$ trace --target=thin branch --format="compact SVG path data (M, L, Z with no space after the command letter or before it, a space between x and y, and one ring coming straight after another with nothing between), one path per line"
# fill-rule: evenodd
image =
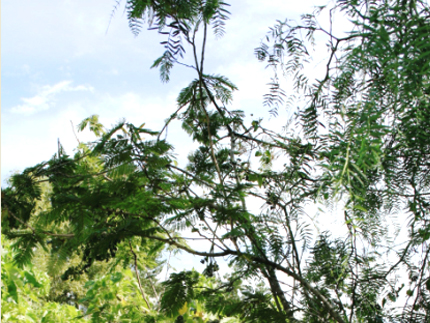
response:
M3 207L7 210L10 215L26 227L32 231L34 235L37 233L41 233L46 235L48 236L66 238L72 238L76 235L72 233L64 234L58 234L52 233L48 231L40 231L36 229L18 217L11 211L7 205L3 203L2 207Z
M142 296L148 308L149 309L150 309L150 305L147 299L142 287L140 278L139 273L137 262L137 256L133 249L131 244L131 240L129 240L129 244L132 255L133 253L134 259L134 263L135 271L138 283L139 288Z
M172 120L175 119L178 113L182 108L186 106L185 104L181 106L171 115L171 116L165 124L162 129L159 133L157 137L157 141L161 140L160 139L161 134L162 134Z
M74 127L72 120L70 120L71 126L72 126L72 130L76 139L77 140L79 145L81 144L81 143L78 138L76 133Z
M171 165L167 165L167 167L175 169L181 172L194 179L194 180L204 184L207 186L212 187L210 188L215 189L215 186L212 184L199 178L188 172L187 171L175 166L170 164Z

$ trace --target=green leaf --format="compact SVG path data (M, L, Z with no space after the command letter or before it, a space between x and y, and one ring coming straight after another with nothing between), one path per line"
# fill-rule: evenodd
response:
M255 132L257 131L259 126L259 122L254 120L253 122L252 120L252 124L254 132Z
M9 295L11 296L16 303L18 303L18 294L17 287L14 281L12 279L8 281L7 286Z
M259 187L262 187L264 182L264 178L260 175L257 175L257 180Z
M33 274L27 271L26 270L24 274L26 279L26 280L35 287L38 288L43 286L39 283L37 281Z

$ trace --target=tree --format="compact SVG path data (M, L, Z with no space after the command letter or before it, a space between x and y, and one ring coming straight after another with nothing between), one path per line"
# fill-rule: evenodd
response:
M214 302L213 314L235 315L240 308L240 319L249 322L423 322L429 319L430 303L429 253L430 159L430 46L427 40L430 30L430 12L428 4L422 1L339 1L332 7L322 7L312 14L304 15L302 23L278 22L255 52L258 59L273 67L274 75L264 102L274 114L284 102L301 104L285 133L277 133L263 126L260 119L245 125L243 111L231 110L233 92L238 89L227 77L209 74L204 70L207 36L211 27L217 36L223 36L228 4L220 1L154 1L128 0L126 8L131 29L138 34L145 22L166 37L164 54L152 64L159 68L162 81L167 82L173 66L180 65L193 69L197 77L177 95L178 109L165 123L181 120L183 128L201 146L190 156L187 167L178 166L172 153L173 147L160 137L165 128L157 132L124 121L106 132L94 117L84 120L80 128L90 127L101 138L71 157L60 148L52 160L37 165L12 178L10 187L2 190L2 212L9 223L1 229L22 249L17 262L28 262L32 256L32 248L49 238L57 250L53 255L62 261L76 252L82 252L82 263L74 269L75 274L85 271L96 261L114 258L119 244L134 238L153 251L167 244L201 258L207 265L205 275L211 276L217 271L219 258L228 257L233 270L228 279L205 295L208 301L227 295L238 278L245 282L240 296L227 301L236 306L224 308L222 302ZM163 304L165 312L180 322L182 310L191 299L198 280L193 273L184 273L165 282L174 300ZM329 52L325 77L312 83L303 72L316 33L326 36ZM343 225L334 231L320 232L306 215L310 205L322 206L331 217L337 217ZM334 35L331 26L322 28L317 18L320 12L347 15L352 29L346 36ZM32 217L42 181L48 181L52 187L50 209ZM395 215L408 224L407 237L397 245L395 228L386 225ZM279 72L293 76L295 94L289 98L279 84ZM246 287L246 282L256 278L264 279L270 293ZM206 240L206 250L190 248L186 239ZM183 63L187 50L191 53L194 64ZM256 199L265 206L260 210L249 207ZM334 212L334 205L343 212ZM295 101L300 96L306 100Z
M136 238L117 245L117 251L115 257L106 262L94 261L91 267L76 274L76 267L83 261L79 253L73 255L69 254L65 258L56 252L61 251L60 245L55 240L55 235L51 235L52 239L47 240L46 243L33 247L31 251L34 255L30 262L20 259L22 250L12 251L17 247L8 239L2 236L2 309L2 320L9 322L32 322L36 321L49 322L84 322L83 317L90 318L95 322L102 322L118 317L139 321L142 317L142 311L147 314L152 312L153 304L149 298L158 298L160 286L154 277L161 271L163 262L159 259L161 250L151 249L151 254L147 253L148 247L140 245ZM31 216L30 222L37 220L41 212L46 212L50 207L49 198L51 186L46 182L42 182L39 186L41 191L40 200L36 202L35 211ZM19 237L26 232L14 231L8 237ZM49 226L42 222L38 225L49 231ZM81 143L82 148L87 147Z

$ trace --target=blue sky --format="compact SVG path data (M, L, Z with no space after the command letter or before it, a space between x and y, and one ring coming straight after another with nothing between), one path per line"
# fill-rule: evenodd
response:
M164 120L175 110L175 99L181 88L187 85L194 77L187 69L178 66L173 69L171 81L167 84L160 83L157 69L149 69L153 61L164 51L159 42L163 39L155 32L144 29L137 38L130 32L122 3L112 17L115 1L52 0L22 1L3 0L1 13L2 67L1 169L2 187L10 174L48 159L57 151L57 138L71 154L77 142L72 130L71 122L76 126L81 120L93 114L99 114L102 123L109 126L124 118L137 124L145 122L147 127L156 130L161 128ZM270 118L267 109L262 106L262 98L271 74L254 57L253 51L275 20L288 18L297 19L301 13L309 12L314 0L295 2L277 0L267 1L253 1L235 0L230 8L232 15L227 24L227 35L220 40L209 39L206 72L227 75L241 90L235 94L233 108L244 110L255 117ZM186 155L190 146L188 137L181 133L177 125L173 125L169 131L169 140L176 144L176 153ZM92 140L91 135L87 133L78 133L80 141ZM271 121L282 125L284 121L282 117Z

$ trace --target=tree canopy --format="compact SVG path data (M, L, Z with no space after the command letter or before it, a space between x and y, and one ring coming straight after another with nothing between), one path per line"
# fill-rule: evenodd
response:
M22 267L30 264L39 245L50 252L49 269L66 279L76 279L101 261L114 261L128 245L132 252L124 262L137 273L137 254L144 251L146 259L154 259L167 246L201 258L206 267L202 274L191 270L173 274L162 285L159 301L147 300L158 304L155 312L148 311L135 317L91 316L94 321L203 321L202 311L212 314L211 320L235 319L239 322L427 322L430 314L430 74L430 9L427 2L412 0L369 1L341 0L302 16L302 22L278 21L255 50L256 58L271 68L273 73L262 107L275 116L285 105L294 112L281 133L266 127L260 119L245 123L245 111L234 110L233 93L239 89L225 76L212 74L205 67L208 33L212 32L220 39L226 31L225 24L229 18L228 3L216 0L166 1L127 0L125 6L131 30L137 35L146 26L166 37L161 44L166 51L151 66L159 69L161 81L168 82L174 66L193 69L195 77L177 96L177 111L169 116L163 129L156 131L124 121L109 130L99 123L97 116L88 117L79 126L80 131L88 127L98 137L96 141L80 145L74 156L67 155L60 145L53 158L11 177L10 186L2 189L2 233L13 242L15 264ZM199 146L188 158L188 165L177 164L172 145L162 136L169 124L177 121ZM328 51L325 75L314 81L307 73L315 38L326 37ZM105 276L105 282L94 283L85 298L88 302L103 288L117 294L119 276ZM333 31L331 17L344 15L350 23L350 30L339 36ZM227 259L232 270L223 278L214 279L222 259ZM282 77L293 80L292 94L282 87ZM73 257L79 260L74 265L64 266ZM194 315L187 316L191 302ZM132 244L143 250L134 252ZM328 23L320 21L328 15ZM326 221L337 225L324 226Z

